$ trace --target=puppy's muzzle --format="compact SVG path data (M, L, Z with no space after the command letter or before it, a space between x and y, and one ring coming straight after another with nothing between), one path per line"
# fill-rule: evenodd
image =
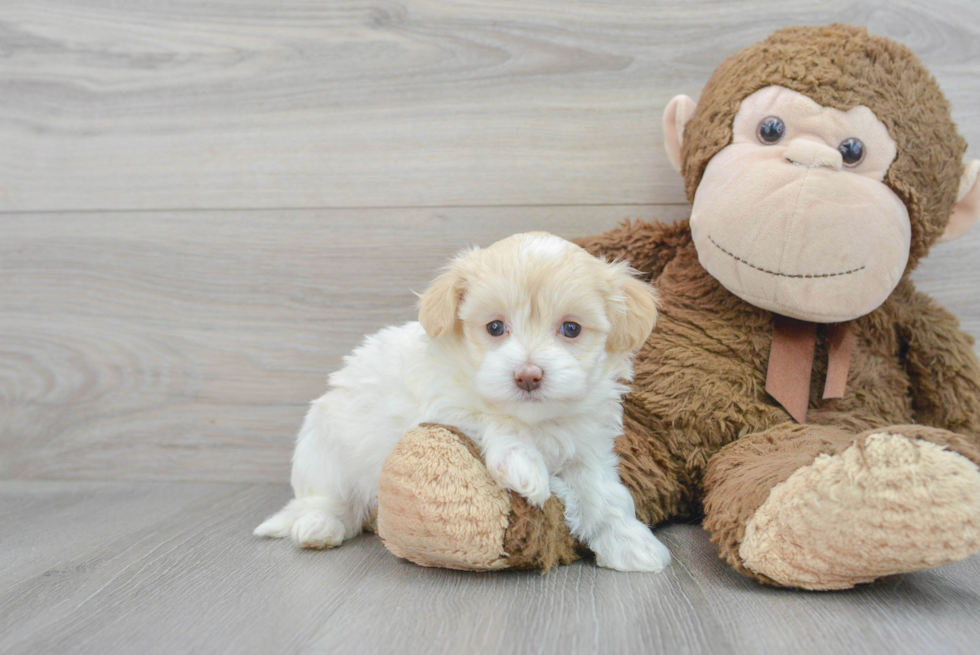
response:
M531 365L526 365L515 371L515 384L525 391L532 391L540 387L543 375L543 371L539 367Z

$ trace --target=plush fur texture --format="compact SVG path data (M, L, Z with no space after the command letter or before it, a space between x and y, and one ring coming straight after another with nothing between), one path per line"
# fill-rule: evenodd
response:
M927 438L908 439L906 429L892 428L900 434L872 433L850 441L839 454L821 454L810 464L794 471L788 479L772 488L765 501L747 520L737 555L747 569L784 585L796 584L816 589L836 589L898 573L928 568L956 561L980 549L980 471L975 463ZM938 430L935 439L941 443L949 434Z
M563 504L553 496L539 509L518 494L505 491L490 478L478 446L458 430L424 423L400 440L386 462L380 478L378 532L392 553L421 565L470 570L545 568L571 562L585 551L572 535L565 521ZM437 489L439 493L416 495L420 491Z
M742 100L762 88L775 85L795 90L824 106L846 111L861 105L868 107L885 125L897 146L898 155L883 180L907 205L912 223L912 245L907 270L912 270L944 230L957 195L966 147L951 118L948 103L934 78L909 48L892 40L869 34L865 28L838 24L824 27L796 27L779 30L762 42L749 47L726 59L713 73L699 98L697 112L684 129L682 171L688 196L692 201L707 163L732 140L732 124Z
M379 507L377 530L390 552L421 565L470 570L490 570L508 567L504 543L511 503L510 493L495 483L488 473L478 446L460 432L426 423L399 439L379 478ZM419 485L436 485L445 493L436 502L426 503L410 496ZM496 521L487 521L486 517L495 517Z
M617 477L613 442L622 429L622 399L632 376L631 357L651 332L657 315L653 288L636 279L625 264L609 264L550 234L518 234L482 250L472 248L455 259L420 298L420 322L386 329L367 339L330 378L331 390L312 405L299 436L293 462L292 484L297 498L255 530L257 536L290 537L302 547L333 547L363 531L377 505L382 464L404 433L423 422L452 423L473 438L485 460L486 481L495 481L501 487L478 508L490 515L502 512L503 488L517 492L535 506L543 506L553 494L561 499L571 532L596 551L598 564L621 570L661 570L670 560L667 550L635 516L632 498ZM493 527L471 531L454 527L457 536L467 535L471 559L482 562L496 547ZM378 517L383 535L392 526L411 534L414 513L387 512ZM454 524L473 525L465 520L474 508L443 504L437 511ZM457 462L469 452L457 445L438 451ZM403 472L430 471L418 460ZM431 549L425 563L447 561ZM397 495L398 486L390 483L386 492Z
M901 199L882 181L896 155L895 144L882 123L864 105L845 112L820 105L804 95L784 87L769 86L744 99L735 117L732 143L718 152L704 171L692 208L690 226L702 266L732 293L753 304L785 316L822 323L847 321L876 309L894 289L906 269L910 247L910 217ZM856 165L845 166L838 145L851 137L861 140L863 157ZM766 143L758 135L759 125L768 118L781 120L782 134L776 142Z
M691 198L709 160L732 140L732 121L743 98L764 87L778 85L802 93L824 106L843 110L866 104L887 127L898 151L883 180L906 204L911 224L911 253L903 276L882 305L852 322L855 344L843 399L821 398L827 366L826 332L818 331L806 425L799 425L764 391L774 315L730 293L701 266L688 224L634 223L579 242L592 254L628 261L661 291L661 312L657 330L638 353L632 394L624 401L624 433L616 443L620 476L634 498L637 516L647 525L701 516L722 557L737 570L765 583L813 589L844 588L882 576L924 568L966 557L980 549L976 534L980 448L980 364L955 318L915 289L907 274L944 230L956 200L965 146L950 118L948 105L932 78L908 49L855 27L788 28L728 59L712 77L684 131L682 167ZM523 551L550 553L536 562L545 567L575 558L579 549L562 530L531 528L546 523L546 513L512 503L507 517L509 540ZM411 512L413 506L447 502L442 488L418 480L390 511ZM827 567L826 556L832 535L839 568ZM867 505L896 520L886 525L866 513ZM426 543L413 543L414 557L425 556ZM476 499L491 492L477 486L467 490ZM941 511L941 525L920 514ZM883 493L877 481L894 484L894 493ZM793 548L779 542L792 534Z

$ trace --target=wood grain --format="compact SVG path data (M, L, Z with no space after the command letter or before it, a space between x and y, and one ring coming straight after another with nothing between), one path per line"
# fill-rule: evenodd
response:
M286 481L293 439L308 402L324 392L326 376L367 333L415 318L412 290L421 291L448 257L466 244L487 244L516 231L545 229L571 238L601 231L626 218L675 220L687 214L687 207L568 207L73 214L3 216L0 262L0 478L59 478L99 480L165 480ZM955 243L938 246L915 275L921 286L962 318L966 331L980 336L980 305L975 288L980 229Z
M367 333L414 318L415 291L422 291L449 256L469 244L487 244L514 232L543 229L574 238L606 229L628 217L678 219L686 208L548 207L388 210L283 211L3 216L0 260L0 478L170 479L279 481L287 479L291 444L308 402L324 392L326 377Z
M782 0L777 7L764 0L658 1L525 0L488 3L431 0L316 2L304 0L139 0L135 2L42 0L0 6L0 210L54 210L683 203L681 186L663 154L659 115L673 94L696 95L721 59L784 25L850 22L898 39L914 49L943 85L974 157L980 156L980 4L953 0Z
M388 554L374 535L365 535L333 551L300 551L287 542L251 538L250 529L289 497L283 485L32 482L0 482L0 553L16 566L0 569L0 651L10 654L52 652L115 654L192 652L279 653L365 652L374 653L745 653L760 654L854 652L873 654L972 653L980 636L980 558L840 593L805 593L762 587L724 566L700 526L673 525L657 530L676 560L663 574L625 574L597 568L588 560L547 573L474 574L418 567Z

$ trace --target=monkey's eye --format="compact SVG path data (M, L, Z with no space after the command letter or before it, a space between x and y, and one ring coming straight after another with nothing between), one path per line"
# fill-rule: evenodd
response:
M839 145L838 149L841 153L844 165L850 167L855 167L863 161L866 151L862 141L854 137L843 140Z
M559 329L560 334L566 338L573 339L580 335L581 329L580 324L573 322L564 322Z
M757 129L757 136L762 144L771 145L778 143L783 137L785 133L785 125L781 118L774 116L770 116L763 119L760 123Z
M496 320L487 324L486 328L488 332L491 336L497 337L502 336L505 332L505 325L502 321Z

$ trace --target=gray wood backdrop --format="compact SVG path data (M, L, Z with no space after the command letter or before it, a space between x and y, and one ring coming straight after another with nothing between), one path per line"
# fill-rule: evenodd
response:
M678 92L695 96L721 59L783 25L842 21L866 25L911 46L940 79L975 158L980 150L980 2L918 1L591 2L562 0L506 2L227 0L42 1L0 4L0 479L286 481L292 440L308 401L323 392L326 376L365 333L413 317L411 290L420 290L449 254L468 243L485 244L515 231L546 229L568 238L602 231L626 218L678 220L687 213L680 182L664 156L659 121L666 102ZM960 315L967 330L980 335L978 231L958 242L937 248L916 275L922 286Z

